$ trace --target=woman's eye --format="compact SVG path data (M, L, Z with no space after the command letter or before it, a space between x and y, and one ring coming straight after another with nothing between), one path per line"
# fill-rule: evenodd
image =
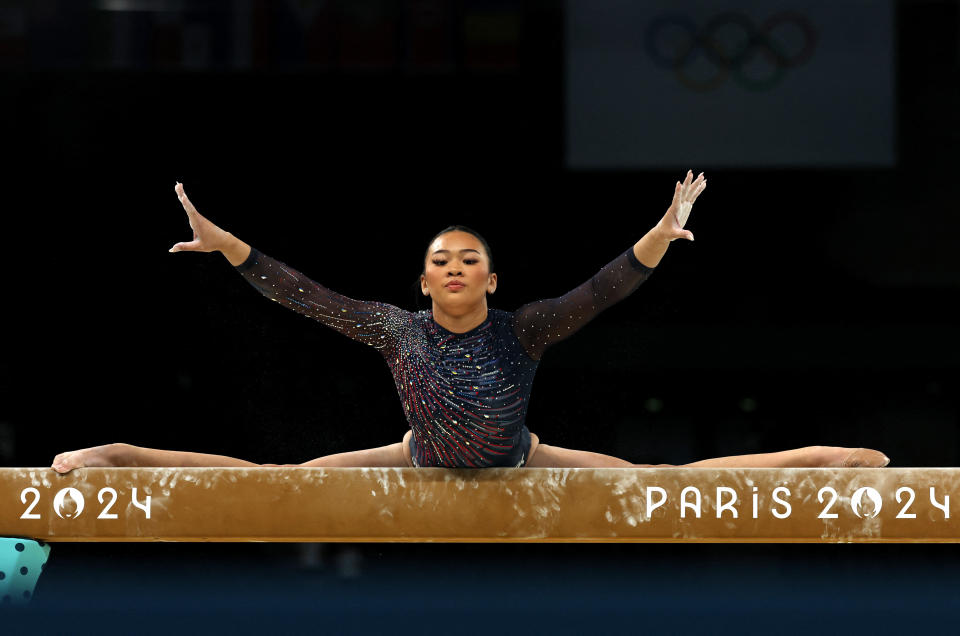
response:
M470 259L463 261L468 264L474 264L478 262L476 259Z
M434 260L433 263L438 266L441 266L445 264L446 262L447 261L439 260Z

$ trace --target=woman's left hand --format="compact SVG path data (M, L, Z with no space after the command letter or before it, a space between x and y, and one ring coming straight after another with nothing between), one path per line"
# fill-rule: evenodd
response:
M663 235L671 241L681 237L693 241L694 239L692 232L683 229L689 216L693 204L706 185L706 180L702 172L694 181L692 171L689 171L683 183L677 182L672 202L665 215L657 225Z

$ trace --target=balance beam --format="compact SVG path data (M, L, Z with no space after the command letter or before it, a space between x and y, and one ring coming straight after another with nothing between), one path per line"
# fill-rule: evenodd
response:
M422 468L276 468L81 468L62 476L49 468L0 468L0 536L30 538L46 542L210 541L331 542L960 542L955 502L960 476L958 468L754 469L665 468L569 469L508 468L469 470Z

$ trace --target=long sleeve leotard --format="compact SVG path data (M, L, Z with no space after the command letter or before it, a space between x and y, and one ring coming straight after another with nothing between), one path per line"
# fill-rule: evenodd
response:
M358 301L333 292L295 270L253 248L247 260L235 268L264 295L347 336L380 350L390 369L412 432L411 455L416 466L474 468L523 465L530 454L530 435L525 422L534 374L546 348L572 335L601 312L628 296L654 271L637 260L631 247L585 282L561 297L531 302L512 312L489 308L485 322L465 333L452 333L434 322L431 310L412 312L381 302Z

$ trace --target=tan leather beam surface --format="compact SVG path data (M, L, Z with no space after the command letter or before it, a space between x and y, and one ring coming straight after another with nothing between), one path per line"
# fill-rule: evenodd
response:
M17 536L52 541L246 541L629 542L848 542L853 541L960 542L956 505L960 468L780 469L641 468L637 469L512 469L462 470L399 468L284 468L83 468L61 476L49 468L0 468L0 536Z

